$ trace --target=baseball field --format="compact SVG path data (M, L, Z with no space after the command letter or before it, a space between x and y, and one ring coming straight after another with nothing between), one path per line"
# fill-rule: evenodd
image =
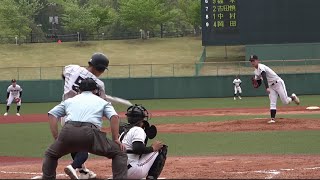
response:
M143 104L152 114L151 124L155 124L158 128L158 134L156 138L166 143L169 147L169 155L161 177L166 178L251 178L257 179L288 178L318 178L320 166L320 145L318 137L320 136L320 123L319 119L320 111L304 109L308 106L318 105L319 96L301 96L301 105L279 106L278 115L278 122L274 124L267 124L269 114L267 97L253 97L235 101L231 98L175 99L149 100L134 100L133 103ZM53 141L50 132L46 114L56 103L25 103L22 107L21 117L14 116L14 108L10 109L12 114L6 117L0 116L0 178L11 178L28 179L41 174L42 158L46 149ZM111 161L105 158L91 155L86 164L88 168L96 172L99 178L106 178L111 176ZM59 161L58 172L58 178L67 179L62 170L71 160L71 156L66 156ZM125 106L115 106L124 122ZM109 132L109 122L104 122L104 130ZM0 105L1 110L5 109L4 105Z

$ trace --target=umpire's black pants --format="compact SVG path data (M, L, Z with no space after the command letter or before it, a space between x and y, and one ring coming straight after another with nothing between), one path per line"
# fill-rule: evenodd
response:
M56 141L49 147L45 153L45 157L43 163L42 169L43 175L43 179L56 179L56 170L58 163L58 159L67 154L74 152L86 151L87 152L112 159L112 165L113 179L127 179L127 157L126 153L121 151L119 146L111 140L106 137L106 133L102 132L93 125L89 123L69 122L64 125Z

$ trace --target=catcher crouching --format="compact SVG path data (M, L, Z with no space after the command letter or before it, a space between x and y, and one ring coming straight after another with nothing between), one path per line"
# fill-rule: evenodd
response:
M128 122L120 127L120 140L125 146L127 150L128 160L127 164L128 166L128 179L140 179L144 178L149 179L156 179L159 177L162 170L165 164L168 146L159 141L155 141L151 146L147 146L148 139L152 139L157 135L157 130L155 126L149 124L149 113L143 106L139 105L135 105L129 107L126 114Z

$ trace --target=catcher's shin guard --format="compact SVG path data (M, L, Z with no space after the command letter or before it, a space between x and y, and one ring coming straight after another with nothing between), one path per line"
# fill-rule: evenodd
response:
M160 175L162 171L165 164L167 154L167 150L168 146L164 145L159 152L158 156L157 157L154 162L149 171L146 179L157 179Z

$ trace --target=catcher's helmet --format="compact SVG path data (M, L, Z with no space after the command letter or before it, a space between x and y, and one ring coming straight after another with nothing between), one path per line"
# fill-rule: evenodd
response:
M107 57L102 53L94 53L88 63L88 64L92 66L99 71L101 71L99 72L106 70L104 69L108 69L109 61Z
M98 86L96 82L91 78L87 78L83 80L82 80L79 86L79 89L82 91L92 91L98 89Z
M141 105L139 105L135 104L134 106L130 106L127 110L126 117L127 115L128 123L131 124L135 124L141 121L148 121L149 119L149 114L147 110Z

